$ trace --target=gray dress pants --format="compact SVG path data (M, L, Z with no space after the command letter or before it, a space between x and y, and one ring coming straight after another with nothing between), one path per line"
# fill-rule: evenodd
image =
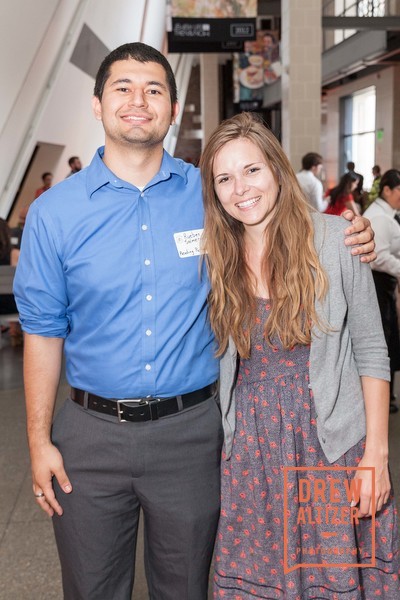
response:
M101 416L92 411L86 411L68 398L53 423L52 440L62 453L66 470L73 486L73 492L67 496L54 482L57 497L64 510L62 517L54 516L53 522L62 569L64 600L130 600L134 581L134 560L140 506L144 513L145 559L146 576L151 600L203 600L207 598L208 577L219 513L220 489L220 454L223 436L218 398L214 396L196 406L152 422L134 423L118 423L115 419Z

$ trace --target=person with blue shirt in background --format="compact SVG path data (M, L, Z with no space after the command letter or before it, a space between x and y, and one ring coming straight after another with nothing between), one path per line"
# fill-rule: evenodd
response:
M163 141L179 110L175 79L169 63L161 53L143 43L130 43L116 49L105 58L96 77L93 105L95 117L103 123L106 145L97 151L90 166L57 185L33 203L29 212L14 288L25 339L25 381L28 439L32 465L33 491L39 506L52 517L62 568L64 599L130 600L134 576L134 557L140 507L144 513L145 567L151 600L205 600L219 510L222 429L216 384L220 372L214 339L207 318L208 281L205 273L199 274L200 239L204 223L200 173L194 166L172 157L163 150ZM368 243L352 248L354 254L371 253L360 260L374 259L372 236L368 221L358 218L349 227L347 244ZM53 413L64 351L71 393L53 421Z

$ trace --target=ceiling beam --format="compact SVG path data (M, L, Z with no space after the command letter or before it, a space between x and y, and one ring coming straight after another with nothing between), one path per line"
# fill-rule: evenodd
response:
M400 31L400 17L370 17L330 16L328 17L322 17L322 25L324 29L334 29L339 30L350 29L354 29L358 31L371 31L375 30L396 31Z

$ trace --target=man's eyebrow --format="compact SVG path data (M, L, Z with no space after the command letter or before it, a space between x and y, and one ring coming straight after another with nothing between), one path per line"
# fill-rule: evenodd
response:
M133 82L131 79L127 78L121 78L116 80L109 85L113 86L123 84L132 84ZM151 80L153 81L147 81L145 85L148 86L157 86L161 88L166 91L168 91L166 85L159 81L155 81Z

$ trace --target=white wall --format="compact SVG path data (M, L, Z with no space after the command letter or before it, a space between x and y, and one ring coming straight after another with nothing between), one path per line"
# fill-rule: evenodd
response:
M56 182L64 177L68 171L67 158L72 155L79 155L85 165L89 162L97 146L103 143L103 132L101 126L92 116L90 105L94 82L92 78L68 62L83 25L87 25L110 50L123 43L140 40L145 0L37 0L30 2L23 0L1 3L0 18L2 25L2 35L0 39L0 73L2 84L0 122L0 216L6 216L37 141L65 145L65 150L54 172Z

